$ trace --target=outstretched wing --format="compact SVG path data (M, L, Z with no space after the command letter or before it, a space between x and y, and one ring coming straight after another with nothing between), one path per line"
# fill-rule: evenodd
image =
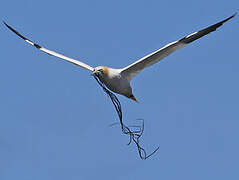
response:
M74 59L67 57L63 55L47 49L35 43L23 36L18 32L10 26L5 22L3 22L9 29L17 35L28 43L35 47L36 48L50 55L55 56L59 58L63 59L74 64L86 69L90 71L92 71L95 69L90 66L84 63Z
M192 42L214 31L224 23L232 18L237 14L235 12L235 14L213 25L199 31L191 34L177 41L170 43L158 50L142 58L130 65L122 69L122 73L129 81L142 70L147 67L152 65L156 63L162 59L169 55L178 49L179 49Z

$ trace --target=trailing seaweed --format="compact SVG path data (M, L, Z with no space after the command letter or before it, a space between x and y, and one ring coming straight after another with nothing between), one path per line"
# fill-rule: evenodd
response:
M133 142L136 144L140 158L143 159L143 160L148 158L154 154L159 148L158 146L152 153L151 153L147 155L147 154L144 148L141 147L140 143L140 139L144 131L144 120L142 119L137 119L142 121L142 124L139 126L132 126L138 130L133 130L131 129L123 123L123 119L122 112L121 104L116 95L111 92L100 79L97 75L98 74L93 74L94 77L98 83L110 98L114 106L119 118L121 127L122 133L129 136L129 141L127 145L129 145Z

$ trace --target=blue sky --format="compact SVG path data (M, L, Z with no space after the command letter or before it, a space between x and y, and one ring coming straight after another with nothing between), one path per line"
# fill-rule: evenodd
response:
M145 130L141 143L149 153L160 144L159 152L146 161L139 160L135 145L127 146L128 138L121 133L119 126L108 127L119 120L109 99L87 71L64 61L47 55L33 48L11 32L2 24L0 29L1 37L0 79L1 87L0 100L0 180L22 179L27 180L39 180L114 179L118 180L133 179L218 179L238 179L239 143L239 121L238 108L239 104L238 35L238 15L218 30L178 51L159 63L143 71L132 82L133 90L140 103L138 104L119 95L123 110L124 120L127 124L134 124L136 118L145 118ZM104 65L117 68L123 67L146 55L168 43L221 20L239 11L239 2L235 0L221 1L210 1L204 0L197 2L184 0L178 1L128 1L124 0L118 1L57 1L9 0L1 3L0 17L30 39L50 49L80 60L92 66Z

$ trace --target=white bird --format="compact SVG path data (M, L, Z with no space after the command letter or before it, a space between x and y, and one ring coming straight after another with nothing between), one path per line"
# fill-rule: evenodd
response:
M134 95L133 96L132 89L130 83L131 79L141 71L141 70L158 62L175 51L196 40L214 31L224 23L234 17L237 13L213 25L194 33L188 35L177 41L172 42L150 54L140 59L126 67L119 69L110 68L105 66L99 66L94 68L84 63L47 49L35 43L23 36L10 26L4 22L3 23L12 31L28 43L32 45L38 49L44 52L57 57L65 60L81 67L88 70L97 75L104 84L111 90L116 93L120 94L137 102L138 102Z

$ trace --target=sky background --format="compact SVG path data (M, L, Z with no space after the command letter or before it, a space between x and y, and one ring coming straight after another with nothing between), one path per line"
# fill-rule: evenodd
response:
M159 63L146 69L133 79L132 83L134 95L139 99L139 104L118 95L122 105L124 121L129 125L136 124L135 119L142 117L145 121L145 131L140 143L150 153L160 144L160 150L146 161L140 160L134 143L127 147L128 137L122 134L119 126L108 127L119 120L110 100L87 71L57 58L50 56L35 49L11 32L2 23L0 26L1 46L0 62L0 180L22 179L27 180L68 180L91 179L127 180L162 179L166 180L181 179L215 179L219 180L230 179L239 179L238 167L239 157L239 108L239 87L238 80L239 74L238 35L239 25L238 16L225 24L218 30L176 52ZM115 68L123 67L175 40L226 18L239 11L239 0L215 1L203 0L199 1L183 0L177 1L141 0L129 0L114 1L110 0L92 1L20 0L5 0L0 3L0 18L8 23L28 38L50 49L80 60L92 66L104 65Z

